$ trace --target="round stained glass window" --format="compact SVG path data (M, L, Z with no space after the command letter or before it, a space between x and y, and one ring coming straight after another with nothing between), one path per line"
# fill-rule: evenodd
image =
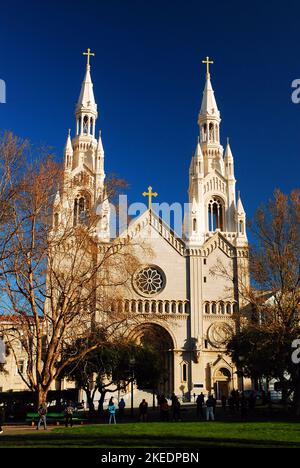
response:
M154 266L148 266L143 268L143 269L136 273L134 280L134 285L136 290L143 295L150 296L157 294L162 291L165 285L165 276L163 272L158 267Z

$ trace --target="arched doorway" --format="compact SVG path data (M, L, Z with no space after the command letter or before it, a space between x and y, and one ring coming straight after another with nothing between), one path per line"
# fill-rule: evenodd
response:
M174 342L169 332L162 326L155 323L145 323L135 328L130 335L133 340L138 344L149 347L157 351L161 359L162 365L164 369L163 375L157 389L155 389L158 393L162 393L167 396L172 394L174 390Z
M217 399L221 399L222 396L226 396L227 399L229 397L231 378L232 378L231 373L231 372L228 368L222 367L217 370L214 375L214 392Z

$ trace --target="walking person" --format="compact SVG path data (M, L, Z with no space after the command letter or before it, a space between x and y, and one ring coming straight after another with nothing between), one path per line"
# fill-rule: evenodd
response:
M122 397L118 404L118 410L119 420L122 421L124 416L125 408L126 405L124 400Z
M4 433L3 432L3 426L5 417L5 413L4 408L2 405L0 408L0 434Z
M42 423L44 427L44 430L47 430L47 423L46 419L47 413L47 404L44 402L43 402L38 409L39 418L37 426L37 428L35 429L39 430L41 425Z
M145 399L143 399L139 406L140 421L145 422L147 422L148 412L148 404Z
M197 396L196 402L197 406L197 416L199 419L200 415L203 419L203 407L205 398L204 397L203 393L201 391L201 394Z
M215 420L214 411L215 403L214 399L212 395L209 395L209 396L206 402L206 419L207 421L211 420L213 421Z
M111 397L109 401L108 407L109 417L109 424L113 423L112 422L112 420L115 425L116 423L116 418L115 414L116 412L116 408L113 399L113 397Z
M71 402L68 402L68 404L66 408L65 409L65 427L68 427L69 423L72 428L73 426L73 415L74 409L71 404Z
M173 421L180 421L180 413L181 405L177 396L176 395L174 399L173 397L172 406L172 413Z

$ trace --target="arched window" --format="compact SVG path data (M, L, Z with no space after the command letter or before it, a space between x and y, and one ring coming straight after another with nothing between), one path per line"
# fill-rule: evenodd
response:
M216 123L215 128L215 140L218 141L219 141L219 137L218 126Z
M193 231L196 231L197 229L197 222L196 218L193 218Z
M214 127L213 123L210 123L209 126L209 139L212 143L213 142L215 138L214 137Z
M229 302L226 306L226 312L229 316L231 313L231 305Z
M94 122L92 116L90 119L90 134L93 135L94 135Z
M202 127L202 128L201 136L202 142L206 142L207 140L207 126L205 123Z
M219 228L222 232L224 229L224 206L223 201L219 198L214 196L210 200L208 204L208 223L209 231L214 231Z
M79 224L86 224L89 210L89 203L87 198L81 195L82 196L77 196L74 201L74 226L75 226Z
M216 303L212 303L212 314L216 314L217 310L216 309Z
M83 134L86 135L88 134L88 120L89 120L87 115L85 115L83 121Z
M210 310L209 303L205 303L205 314L209 314L210 312Z
M79 117L77 121L77 134L78 136L81 132L81 117Z
M219 313L221 314L225 314L225 307L223 302L220 302L219 307Z

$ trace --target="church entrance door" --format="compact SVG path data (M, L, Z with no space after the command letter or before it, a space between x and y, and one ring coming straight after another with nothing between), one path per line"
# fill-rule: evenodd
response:
M154 390L157 392L166 396L170 396L174 390L174 345L172 337L164 327L155 323L147 323L135 328L132 334L132 337L136 343L146 347L152 348L158 354L162 368L162 372L160 380L156 388L150 390Z
M230 388L231 376L231 372L226 368L221 368L216 371L214 381L214 391L216 398L220 400L222 396L229 397Z

